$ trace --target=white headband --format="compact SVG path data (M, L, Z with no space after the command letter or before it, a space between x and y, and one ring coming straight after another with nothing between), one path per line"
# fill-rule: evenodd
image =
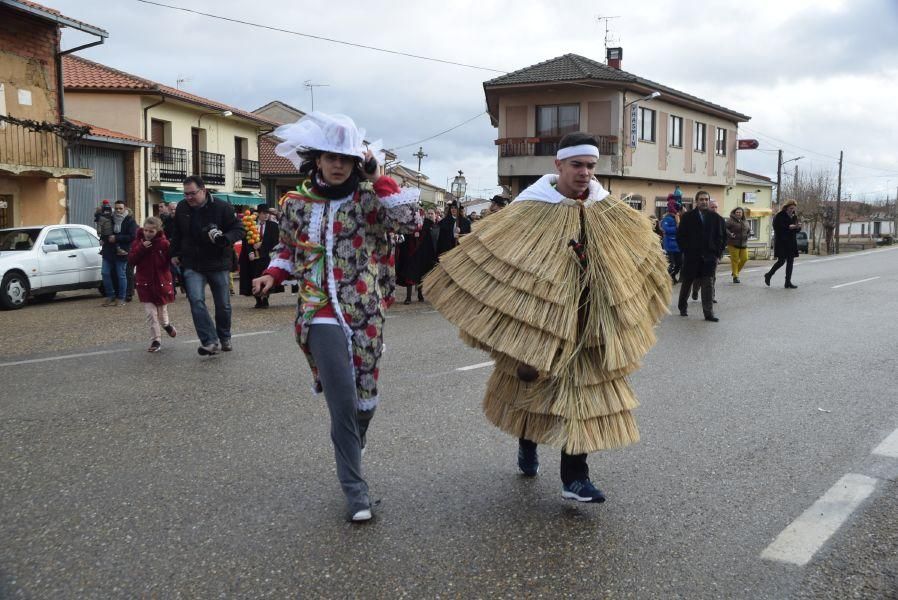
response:
M563 160L575 156L593 156L598 159L600 155L599 150L596 146L589 144L583 144L564 148L557 150L556 159Z

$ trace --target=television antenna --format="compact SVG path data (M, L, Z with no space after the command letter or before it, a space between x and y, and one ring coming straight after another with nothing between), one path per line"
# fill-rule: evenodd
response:
M619 38L613 38L610 31L609 21L613 19L621 18L621 16L598 16L595 21L604 22L605 34L604 38L605 60L607 65L607 51L611 43L615 43L619 41Z
M319 87L329 87L329 84L315 84L310 80L305 80L304 85L305 87L309 88L310 93L311 97L311 110L313 111L315 110L314 105L314 88Z

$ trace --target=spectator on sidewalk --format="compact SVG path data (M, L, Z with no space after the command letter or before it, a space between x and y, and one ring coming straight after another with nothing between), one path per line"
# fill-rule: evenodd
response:
M687 300L694 281L700 280L702 305L705 320L715 322L720 320L714 315L712 279L717 264L726 244L724 220L719 215L709 210L710 195L701 189L695 196L695 209L684 214L681 218L677 236L678 244L684 255L681 285L678 306L681 316L687 316Z
M660 226L662 233L662 247L666 254L668 259L668 271L675 285L678 281L678 276L681 271L683 263L683 256L677 240L677 232L678 226L682 212L682 204L677 201L672 194L668 196L667 212L665 216L661 219Z
M138 230L130 250L128 261L135 269L135 287L140 301L145 309L147 322L152 340L147 352L155 353L161 349L161 332L163 328L172 339L177 333L169 318L166 305L174 301L174 293L169 256L170 243L165 235L161 219L149 216Z
M103 283L106 299L102 306L125 305L128 288L128 258L130 247L136 233L137 226L124 201L116 200L114 210L110 210L109 203L105 200L95 216L98 232L102 232L101 239L102 271Z
M798 289L792 282L793 262L799 254L796 235L802 227L796 214L797 204L794 200L788 200L783 206L773 220L774 238L774 255L778 260L764 276L765 284L769 287L773 275L784 263L786 266L784 289Z
M206 190L202 177L190 176L184 179L184 199L177 206L170 253L173 264L181 266L196 332L200 340L199 355L206 356L232 350L231 337L231 308L228 285L229 273L234 255L233 244L244 236L243 222L236 218L233 208L229 203L213 198ZM205 295L206 284L211 289L215 308L215 318L214 323L206 306Z
M745 217L745 211L740 207L736 207L731 212L727 224L727 248L730 258L733 283L740 283L739 275L741 271L748 259L748 250L747 245L750 234L750 225L748 221Z
M722 256L722 252L715 265L715 268L711 277L712 303L717 303L716 296L716 270ZM713 198L709 200L708 207L709 211L719 216L719 205ZM692 300L698 300L699 292L699 281L697 280L693 282L692 293ZM719 222L721 229L721 234L725 240L727 239L726 222L721 218Z

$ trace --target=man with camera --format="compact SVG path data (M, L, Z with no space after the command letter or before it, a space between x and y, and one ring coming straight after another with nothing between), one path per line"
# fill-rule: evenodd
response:
M190 176L184 179L184 200L179 202L175 211L170 251L171 262L180 268L187 294L196 331L200 340L199 355L207 356L231 350L231 309L228 283L233 253L233 243L243 238L244 228L230 204L214 198L206 191L203 180L197 176ZM215 318L213 322L205 303L205 287L207 283L211 291L215 307Z

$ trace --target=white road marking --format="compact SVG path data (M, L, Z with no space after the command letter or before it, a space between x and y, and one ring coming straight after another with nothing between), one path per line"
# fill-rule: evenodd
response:
M845 475L809 508L786 528L777 537L761 554L761 558L802 566L808 563L814 555L841 526L858 506L874 491L878 480L864 475L850 473Z
M872 281L880 278L880 276L877 276L869 278L860 280L833 286L831 289L836 289L844 287L862 283Z
M898 458L898 429L897 429L885 439L873 450L872 454L894 458Z
M236 334L232 335L232 339L236 338L267 334L275 333L276 332L271 330L262 331L245 333ZM194 338L193 339L183 340L180 342L185 344L190 343L199 343L200 339Z
M31 364L54 361L86 357L133 351L133 349L129 349L108 350L57 356L8 362L4 363L0 363L0 367L17 366L15 365Z
M488 362L480 363L473 365L457 368L456 371L467 371L474 370L487 367L495 365L493 360Z

